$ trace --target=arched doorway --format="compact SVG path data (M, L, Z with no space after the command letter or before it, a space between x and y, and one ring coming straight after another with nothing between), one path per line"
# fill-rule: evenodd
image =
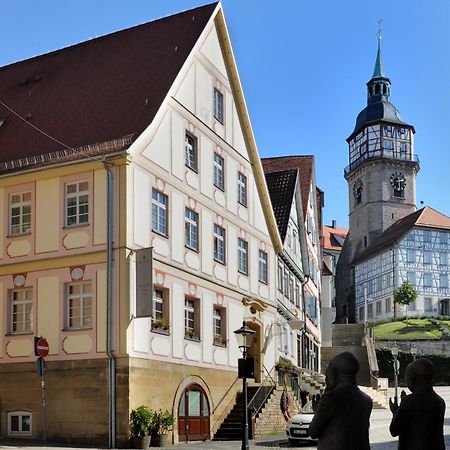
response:
M257 383L261 383L264 376L263 372L262 355L262 330L261 326L257 323L251 321L247 321L247 326L256 332L256 333L250 348L248 350L247 357L253 357L255 361L255 380Z
M205 392L199 384L191 384L184 390L179 402L178 409L178 427L179 441L182 442L202 440L210 438L210 409L208 400Z

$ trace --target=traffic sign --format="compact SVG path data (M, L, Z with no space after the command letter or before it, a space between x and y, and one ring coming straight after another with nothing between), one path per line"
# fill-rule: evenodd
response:
M47 356L49 352L49 346L48 342L45 338L41 337L36 341L35 348L37 355L43 358Z

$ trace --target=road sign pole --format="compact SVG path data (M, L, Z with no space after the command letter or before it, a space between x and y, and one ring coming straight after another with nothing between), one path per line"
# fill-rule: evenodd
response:
M45 444L47 441L47 429L46 410L45 389L45 361L42 357L41 383L41 408L42 418L43 438Z

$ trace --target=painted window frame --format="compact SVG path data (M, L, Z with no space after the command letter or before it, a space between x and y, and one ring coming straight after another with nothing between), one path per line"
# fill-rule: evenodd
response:
M153 288L152 317L152 331L156 331L161 333L168 334L170 333L170 312L169 307L170 303L169 294L169 290L159 285L154 285Z
M259 249L258 256L258 278L259 282L266 284L268 283L268 256L267 252L263 251L264 250Z
M220 346L226 346L226 308L218 305L214 305L213 310L212 322L213 332L213 344Z
M84 180L67 182L64 185L64 223L66 227L89 226L89 216L90 196L89 187L90 185L89 180L85 179ZM73 192L69 192L70 186L76 186L76 190ZM75 214L69 214L69 210L75 207ZM75 199L75 204L69 204L71 199ZM87 212L81 212L81 209L85 207ZM71 222L69 218L75 218L75 222ZM86 184L86 189L83 189L83 185ZM81 201L86 196L86 201Z
M423 275L423 287L433 287L433 278L432 273L428 272L425 272Z
M76 281L65 283L66 316L66 323L65 330L72 330L89 329L93 328L93 322L94 318L93 314L94 310L94 305L93 284L92 280L84 280L80 281ZM81 316L77 317L72 315L73 310L79 310ZM71 289L71 288L80 287L80 292L70 292ZM78 318L78 323L75 322ZM71 303L75 303L75 306Z
M198 171L198 140L196 136L191 133L186 131L185 134L184 148L185 152L185 166L197 173Z
M225 228L218 225L219 224L214 224L213 236L214 240L214 260L222 264L226 264L226 232Z
M9 330L10 334L23 334L32 333L34 330L34 320L33 287L21 287L9 290ZM15 316L21 316L21 321L15 320ZM15 294L25 294L16 298L14 298ZM21 328L17 329L17 324L21 324Z
M218 88L214 88L213 100L213 104L214 118L217 119L222 125L224 122L224 95Z
M32 435L33 426L32 415L32 411L10 411L7 415L7 432L8 436L27 436ZM12 417L18 417L18 422L19 428L16 432L12 430ZM24 423L22 419L29 416L29 422L28 427L29 429L24 431L23 428Z
M165 237L168 237L168 196L160 191L156 189L152 189L152 231L156 233Z
M9 194L9 236L18 236L31 233L32 223L32 190L26 190L19 192L13 192ZM13 198L17 196L21 196L18 202L13 202ZM13 218L18 218L19 220L17 224L13 224ZM29 195L29 199L24 199L24 195ZM29 208L28 213L23 210L27 208ZM16 209L18 209L17 214L13 214ZM25 221L25 219L28 215L28 221ZM18 230L14 229L18 226Z
M248 198L247 187L248 183L247 182L247 178L242 172L238 172L237 181L237 187L238 203L245 207L249 206L248 205Z
M225 162L224 158L217 153L214 153L213 158L213 178L214 186L223 191L224 191L225 187Z
M198 252L199 250L199 214L195 211L187 207L185 209L185 247Z
M238 238L238 272L245 275L248 275L248 243L245 239Z
M201 336L200 333L200 304L199 299L187 296L185 296L184 311L184 330L185 334L184 338L188 340L200 341Z

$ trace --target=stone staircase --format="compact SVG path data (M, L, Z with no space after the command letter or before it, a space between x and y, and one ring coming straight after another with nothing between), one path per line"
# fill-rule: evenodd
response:
M370 387L364 386L359 386L360 390L362 391L371 397L373 402L373 409L388 409L389 407L389 402L386 395L385 394Z
M281 411L280 406L281 397L284 389L283 386L271 386L271 392L264 405L259 412L255 420L255 427L254 436L257 438L273 433L284 432L286 427L286 421ZM243 400L241 391L236 398L236 403L215 434L212 440L219 441L223 441L240 440L242 436L242 422ZM291 400L290 410L294 414L300 410L300 405L290 389L287 390ZM248 386L248 397L249 401L253 398L259 386Z
M299 368L295 370L298 374L298 378L301 389L307 391L311 395L322 394L325 389L325 376L321 374L314 372L308 372L304 369Z

